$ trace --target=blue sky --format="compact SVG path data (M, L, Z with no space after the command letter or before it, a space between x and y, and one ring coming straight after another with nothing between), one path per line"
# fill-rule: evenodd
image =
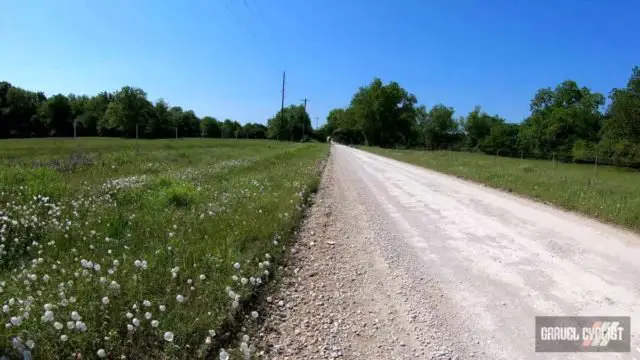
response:
M386 81L395 80L418 97L420 103L430 106L441 102L454 107L457 115L465 115L477 104L516 123L529 113L529 102L537 89L557 84L566 79L575 79L580 85L607 94L611 88L624 86L634 65L640 65L639 26L640 2L636 0L439 0L223 0L195 1L116 0L104 1L80 0L0 0L0 78L22 87L52 93L92 94L129 85L144 88L152 101L162 97L171 104L194 110L200 116L211 115L221 119L230 118L244 122L264 122L279 109L281 73L287 71L286 104L297 103L304 97L309 97L308 112L322 124L330 108L347 106L355 90L377 76Z

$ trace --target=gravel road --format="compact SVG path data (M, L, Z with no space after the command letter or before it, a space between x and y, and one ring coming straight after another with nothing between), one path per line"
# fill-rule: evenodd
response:
M640 240L638 236L586 218L449 176L340 145L333 145L318 194L293 248L287 275L265 310L268 317L260 330L259 338L265 359L578 359L640 359ZM624 354L534 353L534 322L537 315L607 315L632 316L632 352Z

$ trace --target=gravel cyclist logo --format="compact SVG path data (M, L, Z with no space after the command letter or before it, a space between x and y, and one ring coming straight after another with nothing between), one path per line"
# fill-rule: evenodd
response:
M536 318L536 352L630 352L630 317L565 317L541 316Z

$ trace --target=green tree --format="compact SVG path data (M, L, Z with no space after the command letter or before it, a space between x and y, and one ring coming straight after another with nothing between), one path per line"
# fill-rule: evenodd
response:
M224 138L228 138L235 137L234 131L235 129L234 125L234 121L233 121L229 119L225 119L222 123L221 125L221 129L222 137Z
M415 119L415 105L417 101L416 97L405 90L395 82L384 85L379 78L375 78L368 86L361 87L353 97L350 105L355 121L355 129L360 130L363 135L365 143L369 145L386 146L397 144L406 144L411 137Z
M471 149L475 148L479 145L481 141L488 137L491 133L494 126L499 123L503 123L503 120L496 116L491 116L484 112L478 104L468 115L465 120L463 125L467 141L467 147Z
M303 135L307 136L313 131L310 118L303 105L292 105L280 111L272 118L268 120L268 137L281 140L299 141L303 139Z
M73 125L72 118L74 113L68 98L61 94L57 94L47 100L45 113L44 124L50 131L49 135L64 136L68 136L73 134Z
M434 106L428 111L421 127L422 136L424 139L426 146L431 149L437 149L450 148L454 146L457 146L460 140L459 125L457 121L453 118L454 110L452 107L448 107L442 104L439 104Z
M256 123L248 123L243 126L243 133L246 138L255 139L265 139L267 136L267 128L265 125Z
M201 128L202 136L212 138L219 138L221 135L221 127L219 122L215 118L208 116L204 116L200 124Z
M168 103L162 99L158 99L153 106L153 115L149 117L149 120L144 131L146 137L156 138L165 137L170 137L175 135L175 132L172 128L170 118Z
M566 154L570 153L575 142L580 139L597 143L602 119L602 115L599 109L604 103L604 96L598 93L593 93L586 87L580 88L575 81L567 80L559 85L554 89L547 88L539 90L531 102L532 115L523 122L519 136L520 143L526 151L543 154L557 153Z
M146 94L142 89L126 86L115 93L113 101L108 105L100 127L109 131L113 134L117 134L128 137L134 137L136 132L136 124L141 129L145 129L154 110L153 106L147 99Z
M613 89L609 96L611 102L605 118L602 130L602 148L606 153L606 155L612 157L619 162L640 162L640 67L634 67L626 87L621 89Z

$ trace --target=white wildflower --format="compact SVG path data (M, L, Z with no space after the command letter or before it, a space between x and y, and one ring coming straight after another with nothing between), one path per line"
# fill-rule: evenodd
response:
M169 342L172 342L174 338L174 334L171 332L168 331L164 333L164 339Z

